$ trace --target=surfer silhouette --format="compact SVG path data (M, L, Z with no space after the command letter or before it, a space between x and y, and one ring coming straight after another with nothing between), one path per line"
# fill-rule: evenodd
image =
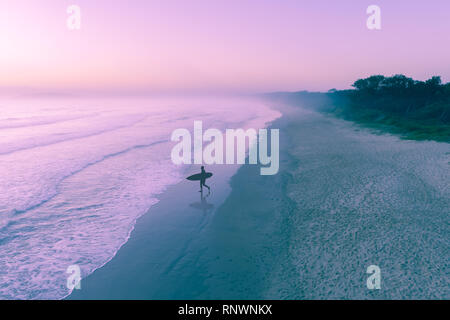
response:
M204 168L204 166L201 167L201 171L200 188L201 188L200 192L204 191L202 190L203 186L205 186L208 190L209 191L210 191L210 187L205 183L207 178L206 177L206 172Z
M213 174L205 171L204 166L202 166L201 169L201 173L197 174L187 177L187 180L194 181L200 181L200 190L199 192L203 193L203 186L207 188L210 193L210 188L207 184L206 186L206 179L210 178Z

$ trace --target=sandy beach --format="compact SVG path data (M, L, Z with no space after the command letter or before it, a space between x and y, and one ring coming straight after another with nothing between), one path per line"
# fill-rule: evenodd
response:
M449 180L447 143L403 141L388 135L374 135L347 122L298 108L283 107L283 116L272 124L272 128L280 128L280 172L274 176L259 176L259 166L244 165L236 172L237 167L209 167L216 174L210 182L214 192L202 203L197 185L185 181L170 188L159 197L160 201L138 220L129 240L109 263L82 280L82 288L73 292L68 299L382 299L403 299L449 298L449 279L443 275L447 263L449 235L444 227L450 200L449 191L444 182ZM368 290L366 286L366 268L374 263L382 269L382 290Z
M146 300L151 312L186 318L269 317L300 313L306 304L317 310L316 300L450 300L450 58L450 1L388 0L371 3L360 1L206 1L55 1L0 0L0 39L4 39L0 57L0 300L50 301L99 300Z

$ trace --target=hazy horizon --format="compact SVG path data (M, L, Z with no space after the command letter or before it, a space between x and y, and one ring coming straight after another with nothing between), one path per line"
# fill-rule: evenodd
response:
M361 1L357 3L348 0L331 3L324 1L259 1L253 0L218 2L198 0L187 3L180 1L168 1L160 2L137 0L130 6L123 2L75 0L71 1L46 0L34 2L22 0L4 0L0 5L0 37L3 41L0 52L0 94L26 94L43 92L77 94L103 93L110 94L229 93L257 93L277 91L326 91L332 88L347 89L357 79L376 74L403 74L422 81L438 74L444 82L450 81L450 44L448 35L450 31L450 2L441 0L428 3L421 1ZM367 7L373 3L381 7L382 30L370 30L366 27ZM66 23L68 17L67 6L77 4L81 9L81 30L68 30Z

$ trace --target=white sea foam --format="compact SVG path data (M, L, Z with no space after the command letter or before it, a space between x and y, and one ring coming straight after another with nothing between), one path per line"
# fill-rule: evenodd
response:
M123 100L113 101L94 100L5 102L1 108L0 125L0 299L53 299L63 297L69 293L66 287L66 270L69 265L78 264L84 277L111 259L128 238L138 217L145 213L157 200L156 196L169 186L180 181L184 174L184 166L174 166L170 160L170 151L173 144L170 140L170 134L175 128L192 126L194 120L202 120L206 126L224 129L231 127L263 127L265 123L279 116L278 112L269 109L259 101L238 99L140 100Z

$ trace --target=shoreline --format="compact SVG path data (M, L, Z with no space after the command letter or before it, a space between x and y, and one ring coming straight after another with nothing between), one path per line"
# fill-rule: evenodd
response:
M202 224L207 223L206 213L216 209L224 199L230 191L228 184L224 183L220 186L214 186L219 181L227 181L237 170L239 166L235 165L230 167L224 168L209 165L208 170L214 171L214 177L208 180L213 190L206 200L206 204L201 202L198 183L185 180L169 187L161 194L157 196L158 202L149 209L145 214L138 218L128 240L117 252L113 258L90 274L81 281L81 290L75 290L63 299L156 299L148 296L149 292L140 287L143 278L150 282L155 279L147 273L160 274L162 279L164 273L162 268L170 268L170 262L174 262L183 251L183 246L177 243L183 244L183 240L190 238L189 232L201 232ZM148 272L147 267L154 270ZM167 250L170 246L174 251ZM130 283L134 284L130 289Z
M446 259L448 234L443 229L434 227L447 221L444 209L450 205L445 179L447 165L446 144L430 142L403 141L392 135L373 135L367 130L358 130L350 123L296 107L282 107L282 117L273 121L267 128L280 128L280 170L276 176L259 176L259 166L244 165L233 168L227 166L207 167L217 179L211 181L213 192L206 204L199 201L198 186L185 181L170 188L160 196L160 201L138 220L130 239L110 262L81 281L82 290L76 290L66 299L189 299L236 299L240 300L263 299L444 299L450 297L448 280L439 276ZM371 264L379 265L383 273L383 290L367 290L366 285L366 268Z
M181 260L186 258L184 252L196 239L195 234L205 233L204 237L211 237L211 232L216 235L220 232L221 226L215 226L219 215L226 212L230 208L223 208L233 191L241 182L248 183L248 178L253 176L255 183L259 183L263 180L270 181L272 176L260 176L260 165L213 165L207 167L208 171L214 172L213 178L209 180L212 191L205 204L200 197L197 183L185 180L168 188L161 195L157 196L158 202L149 209L145 214L138 218L128 240L109 261L81 280L82 289L74 291L62 299L202 299L213 299L218 298L217 293L210 293L207 289L204 293L181 294L174 289L169 291L170 286L178 286L178 280L184 274L170 275L171 271ZM275 122L284 121L285 114L268 123L266 128L270 129ZM161 287L164 282L165 292L156 292L148 287ZM224 293L224 298L232 299L237 296ZM222 240L231 239L237 234L233 233ZM185 249L176 243L185 243ZM215 231L203 230L216 227ZM148 251L141 248L148 245ZM135 278L140 273L145 280L139 277ZM171 237L178 238L177 242L171 239ZM132 260L132 268L127 264ZM149 272L154 275L146 277ZM146 289L141 286L144 281ZM279 107L273 109L280 112ZM207 263L215 263L213 259ZM243 182L240 177L246 177ZM203 212L198 211L203 206ZM198 276L199 281L203 276ZM205 244L194 244L201 246ZM158 248L159 245L165 249Z

